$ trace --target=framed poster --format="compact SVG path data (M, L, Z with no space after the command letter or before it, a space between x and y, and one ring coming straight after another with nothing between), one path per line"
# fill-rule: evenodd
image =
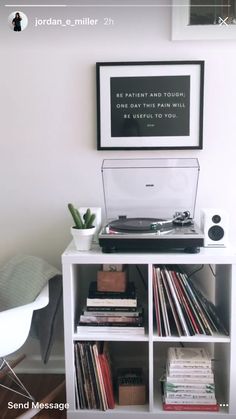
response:
M97 150L152 149L202 149L203 109L204 61L186 61L166 62L160 61L158 62L118 62L112 63L108 62L96 64L97 76L97 115L98 135Z
M236 0L230 1L222 0L207 2L211 4L207 4L198 0L172 0L172 40L231 40L236 40Z

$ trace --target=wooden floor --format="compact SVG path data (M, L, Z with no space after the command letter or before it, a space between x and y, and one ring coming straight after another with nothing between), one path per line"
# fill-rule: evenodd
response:
M30 392L32 394L36 401L41 401L48 394L65 380L64 375L50 374L21 374L19 376L24 385ZM1 387L0 388L0 419L14 419L21 415L26 409L9 409L8 402L19 403L23 403L27 402L27 399ZM44 409L38 414L33 417L41 419L66 419L66 410L62 411L57 409L52 409L48 410ZM65 390L65 384L62 388L53 401L53 407L57 401L57 403L66 403ZM0 382L9 385L9 380L10 379L6 378Z

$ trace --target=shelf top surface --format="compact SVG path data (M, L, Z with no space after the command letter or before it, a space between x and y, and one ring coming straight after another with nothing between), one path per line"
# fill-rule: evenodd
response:
M102 253L101 249L98 245L94 245L90 251L80 251L76 250L72 241L65 250L62 256L62 264L80 264L113 263L144 264L202 264L206 263L219 264L236 264L236 249L232 247L222 248L201 248L199 253L193 254L182 252L161 252L149 253L145 252L127 253Z

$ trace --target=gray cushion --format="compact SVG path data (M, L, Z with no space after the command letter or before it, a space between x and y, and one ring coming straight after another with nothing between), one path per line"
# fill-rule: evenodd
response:
M27 255L19 255L14 257L0 269L0 311L2 311L33 302L50 278L61 273L55 268L42 259L38 257Z

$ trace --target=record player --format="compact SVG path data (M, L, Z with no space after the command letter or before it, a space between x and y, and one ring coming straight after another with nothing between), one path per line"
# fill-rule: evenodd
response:
M194 216L198 182L200 167L197 159L169 159L160 158L156 159L107 159L103 161L102 172L106 217L106 222L99 234L98 239L103 252L107 253L116 252L141 252L174 251L198 252L204 241L204 234L194 222Z

